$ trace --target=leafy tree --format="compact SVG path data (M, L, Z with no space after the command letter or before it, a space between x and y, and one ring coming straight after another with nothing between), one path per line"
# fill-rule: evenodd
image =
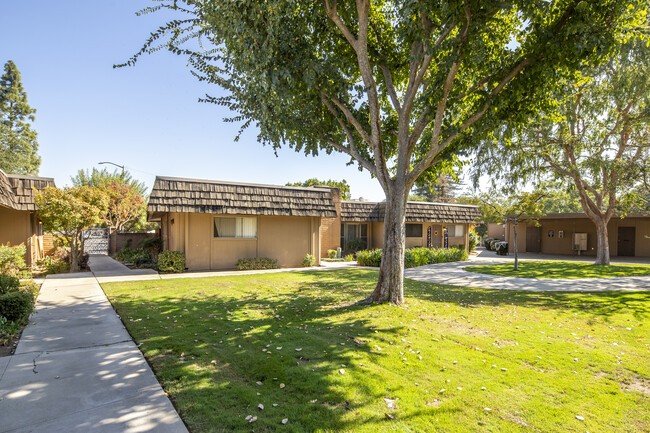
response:
M35 202L38 208L38 214L43 223L43 227L46 231L59 234L66 239L71 250L71 272L78 272L80 259L83 253L85 238L84 234L86 230L100 224L108 206L108 196L98 188L87 186L77 186L63 189L50 187L38 192L35 198Z
M108 204L102 217L106 226L118 231L128 231L136 228L145 229L149 228L146 222L146 200L143 196L148 192L145 184L133 178L128 171L117 172L119 171L110 172L105 168L101 170L94 168L91 170L79 170L76 176L71 178L73 185L80 186L91 186L99 189L107 196Z
M409 200L413 200L418 201L422 201L446 203L455 203L456 199L456 195L461 186L461 185L456 176L442 174L425 184L422 177L418 180L413 190L414 194L415 195L409 196Z
M41 160L37 153L38 149L37 134L31 127L30 122L34 122L34 114L36 110L31 108L27 101L27 95L23 87L20 73L13 61L9 60L4 67L4 72L0 80L0 169L8 173L37 175Z
M321 181L316 178L312 178L302 182L287 183L286 186L294 186L309 187L323 185L338 188L340 189L342 196L343 200L348 200L351 198L350 187L346 180L344 179L340 181L333 180Z
M642 191L645 169L650 153L650 51L644 40L622 46L619 53L604 64L590 70L589 74L577 81L567 81L557 96L557 109L546 111L527 125L511 125L503 131L502 141L508 142L508 152L496 163L488 158L483 163L493 171L503 171L506 166L507 179L512 183L530 178L557 178L571 183L578 195L582 210L595 225L597 234L596 265L610 264L610 255L607 226L613 215L624 215L639 206L643 199ZM496 152L501 153L501 145Z
M558 79L607 54L622 32L632 32L642 23L647 1L606 0L597 2L566 0L551 2L476 0L432 2L419 1L361 0L354 2L289 0L271 0L263 2L238 2L206 0L174 0L140 11L146 13L166 8L185 14L154 31L139 52L124 65L133 65L142 54L165 49L187 57L196 78L223 87L229 94L222 97L207 97L201 100L221 104L238 114L231 121L243 121L242 129L253 124L259 128L258 140L275 148L286 145L309 154L341 152L378 179L386 195L383 252L378 284L367 301L402 303L405 244L405 212L408 193L421 175L442 173L457 162L465 147L496 128L504 118L523 122L541 106Z
M540 204L541 205L543 214L560 213L578 213L582 212L579 196L575 188L568 187L570 188L553 188L545 189L546 195L541 199Z
M143 197L147 195L147 188L144 182L139 181L133 177L128 170L120 171L116 170L112 172L105 168L101 169L93 168L93 169L83 170L85 169L78 170L77 175L71 177L72 184L76 186L90 186L102 188L109 184L116 182L125 185L130 186L135 193Z

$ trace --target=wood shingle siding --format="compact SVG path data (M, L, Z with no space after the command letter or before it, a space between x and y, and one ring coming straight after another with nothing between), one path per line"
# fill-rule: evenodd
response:
M477 206L421 202L408 202L406 209L406 222L435 222L456 224L469 223L475 223L480 216L480 213ZM383 222L385 213L385 203L380 203L349 201L343 201L341 205L341 222Z
M27 211L36 211L36 206L34 200L37 191L45 189L47 187L55 187L54 179L22 175L6 174L0 170L0 205L16 210Z
M235 183L218 181L157 177L150 197L147 209L151 219L166 212L252 215L337 217L331 190L326 188L309 188Z

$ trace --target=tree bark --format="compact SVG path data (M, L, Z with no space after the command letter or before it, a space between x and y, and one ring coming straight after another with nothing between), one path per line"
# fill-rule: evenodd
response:
M607 226L609 221L609 218L602 217L604 218L591 218L596 227L597 239L597 251L595 265L610 265L610 254L608 232Z
M384 229L384 241L381 264L378 282L375 289L365 301L378 303L389 302L398 305L403 303L404 297L403 283L405 244L405 219L407 195L406 187L391 191L388 195L385 208Z
M514 271L518 271L518 260L517 239L517 227L518 221L514 219L513 226L513 243L514 263Z

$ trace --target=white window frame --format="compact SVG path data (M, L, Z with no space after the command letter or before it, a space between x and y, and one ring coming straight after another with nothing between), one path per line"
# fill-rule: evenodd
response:
M214 216L213 219L213 239L257 239L258 235L258 224L257 217L224 216ZM216 225L217 219L235 219L235 236L216 236ZM255 232L254 236L244 236L243 234L244 220L254 221L254 226Z

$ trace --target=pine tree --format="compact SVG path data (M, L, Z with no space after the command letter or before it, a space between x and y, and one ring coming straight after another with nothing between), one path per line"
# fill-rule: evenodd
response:
M4 67L4 73L0 79L0 169L8 173L37 175L41 160L37 153L38 148L37 133L31 128L30 123L34 121L34 114L36 110L31 108L27 101L27 96L21 81L20 73L13 61L9 60Z

